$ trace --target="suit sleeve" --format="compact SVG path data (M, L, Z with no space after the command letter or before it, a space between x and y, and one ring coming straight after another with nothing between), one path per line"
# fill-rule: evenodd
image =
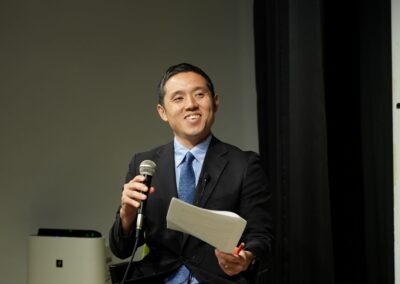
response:
M249 156L247 166L243 172L243 181L240 205L240 215L247 220L247 225L243 237L243 241L246 245L246 249L253 253L258 263L262 266L266 264L271 254L272 232L271 199L271 194L267 185L267 178L261 164L259 157L256 153L251 152Z

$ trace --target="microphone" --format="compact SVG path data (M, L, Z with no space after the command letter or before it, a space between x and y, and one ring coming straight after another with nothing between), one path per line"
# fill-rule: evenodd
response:
M209 174L206 172L205 172L203 176L203 181L201 195L203 195L205 188L206 185L210 178Z
M143 221L144 217L143 213L145 210L146 205L146 201L140 201L140 206L138 210L137 220L136 227L136 238L131 257L130 261L129 261L122 280L120 283L125 284L128 274L134 258L135 253L137 249L139 243L139 239L143 238L142 229ZM156 165L153 161L149 160L145 160L140 163L139 170L140 174L146 178L144 183L149 189L151 186L151 181L156 169ZM147 197L148 191L142 194L145 194Z
M152 178L156 170L156 165L153 161L149 160L145 160L143 161L142 161L139 167L139 173L145 177L146 177L145 184L150 190L152 179ZM138 210L137 220L136 227L137 231L141 230L143 225L144 213L146 206L146 200L142 200L141 202L140 200L140 206ZM148 191L143 194L148 194Z

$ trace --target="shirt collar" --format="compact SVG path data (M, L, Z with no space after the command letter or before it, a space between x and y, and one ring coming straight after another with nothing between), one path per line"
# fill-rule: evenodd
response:
M212 135L210 134L204 141L198 144L190 150L178 142L178 141L175 136L174 139L174 148L175 162L175 166L178 167L182 162L186 154L186 153L190 151L194 156L196 160L202 164L204 160L208 147L211 141Z

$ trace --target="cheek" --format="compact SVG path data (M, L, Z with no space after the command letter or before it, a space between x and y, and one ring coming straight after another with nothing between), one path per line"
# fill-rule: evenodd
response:
M210 106L210 108L208 110L208 117L210 118L214 117L216 110L214 106Z
M165 109L164 110L164 116L168 121L173 120L178 118L180 111L179 107L174 106L170 105Z

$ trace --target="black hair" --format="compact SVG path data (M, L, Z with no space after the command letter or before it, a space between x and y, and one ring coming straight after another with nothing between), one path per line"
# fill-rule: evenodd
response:
M181 64L174 65L168 68L164 74L158 86L158 98L159 104L163 105L163 101L165 94L165 85L168 80L175 75L179 73L189 72L193 72L198 74L202 76L206 81L207 86L211 93L212 97L215 97L214 86L210 78L203 70L198 67L188 63L179 63Z

